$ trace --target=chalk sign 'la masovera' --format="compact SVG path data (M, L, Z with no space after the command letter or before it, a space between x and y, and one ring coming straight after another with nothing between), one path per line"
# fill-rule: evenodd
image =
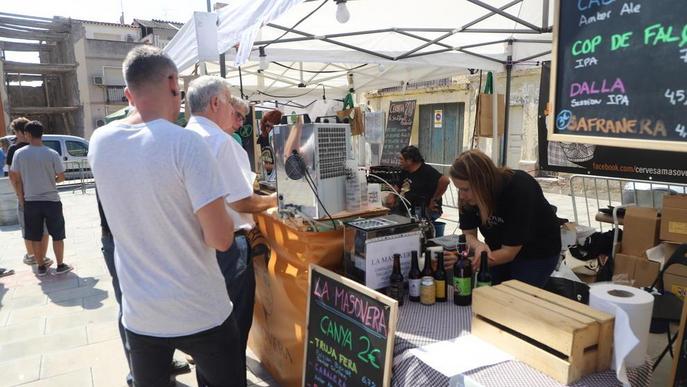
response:
M350 386L384 387L390 384L394 335L397 318L397 301L319 266L311 264L309 272L308 310L305 345L305 355L303 385L307 387Z
M646 149L687 151L687 79L684 75L687 71L687 1L679 0L642 1L608 0L557 0L555 14L551 93L555 112L549 117L549 140Z

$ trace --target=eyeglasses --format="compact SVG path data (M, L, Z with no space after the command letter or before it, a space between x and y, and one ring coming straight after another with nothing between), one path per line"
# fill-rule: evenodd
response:
M245 115L244 115L237 111L235 111L235 117L241 119L241 120L245 120Z

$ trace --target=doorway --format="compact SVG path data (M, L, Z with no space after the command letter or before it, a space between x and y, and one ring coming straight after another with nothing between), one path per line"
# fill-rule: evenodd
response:
M420 105L419 136L419 149L427 163L451 165L462 149L463 128L464 116L464 103L444 103L442 104L434 104ZM448 169L447 167L442 168L436 167L442 173L446 173Z
M519 165L522 157L523 133L523 106L519 105L511 106L509 111L508 136L508 147L506 159L506 165L513 169L519 169Z

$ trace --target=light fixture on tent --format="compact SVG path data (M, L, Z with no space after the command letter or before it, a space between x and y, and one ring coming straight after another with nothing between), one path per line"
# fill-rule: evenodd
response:
M266 58L265 50L264 47L259 47L259 69L262 71L267 70L269 66L269 64Z
M346 1L348 0L335 0L337 5L336 16L337 21L342 24L347 22L350 18L350 13L348 9L347 10Z

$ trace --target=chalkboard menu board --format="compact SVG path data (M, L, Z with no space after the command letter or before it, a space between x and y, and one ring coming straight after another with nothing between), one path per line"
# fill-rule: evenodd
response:
M390 298L353 281L311 263L309 275L308 311L305 346L305 355L303 385L307 387L326 386L356 386L379 387L388 386L390 382L394 335L397 318L397 302Z
M687 152L676 152L648 149L633 149L621 147L601 146L586 144L549 142L547 138L548 133L545 112L549 94L550 70L550 62L542 61L538 109L538 133L539 165L541 170L615 177L629 179L648 180L684 183L687 179Z
M555 111L549 123L549 140L648 149L687 151L687 83L684 75L687 70L687 0L636 1L609 0L557 0L552 73L554 78L551 87Z
M380 165L389 166L399 166L399 151L410 143L411 131L414 118L416 103L415 99L408 101L402 101L390 102L386 128L384 134L384 140Z

